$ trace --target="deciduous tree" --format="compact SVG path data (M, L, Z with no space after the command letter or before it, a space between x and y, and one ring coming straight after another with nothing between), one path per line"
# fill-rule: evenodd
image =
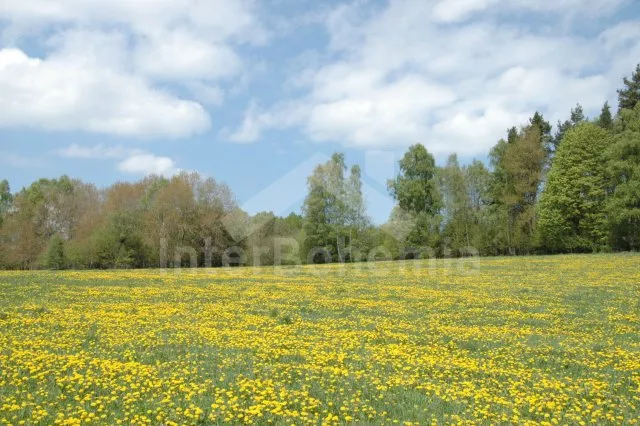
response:
M539 216L538 220L540 241L544 248L559 251L577 251L598 250L607 245L605 203L607 186L605 152L609 144L609 136L606 131L592 123L583 123L569 130L565 135L553 164L538 208Z

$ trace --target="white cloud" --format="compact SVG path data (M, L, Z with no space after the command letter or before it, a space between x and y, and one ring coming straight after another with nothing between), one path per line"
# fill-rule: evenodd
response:
M434 17L438 20L446 22L457 21L475 11L482 10L489 6L491 4L496 2L496 0L442 0L436 4L433 10Z
M122 145L110 146L99 144L91 146L87 146L78 144L72 144L64 148L57 150L56 153L60 157L85 160L90 159L114 159L118 160L117 169L121 172L130 174L146 176L152 174L170 176L178 173L182 170L177 168L174 160L169 157L156 155L140 149L134 148L129 148Z
M578 35L567 31L567 20L583 15L612 15L624 0L564 0L532 2L521 0L443 0L434 4L418 0L397 0L375 10L366 2L341 5L329 14L325 24L331 39L323 60L300 68L290 83L307 94L263 108L249 107L239 131L229 133L238 141L259 140L261 132L269 128L298 127L312 140L338 142L351 146L371 148L404 146L421 141L438 156L456 152L465 155L484 154L513 125L523 124L538 109L552 123L566 117L576 102L580 102L587 113L596 114L606 99L611 101L622 76L634 67L640 50L639 21L630 21L604 31L601 35ZM547 20L544 27L534 26L535 19L501 19L498 13L526 14Z
M281 128L290 127L301 123L309 114L308 107L310 106L296 101L282 103L273 107L267 111L262 109L256 101L252 101L245 112L243 120L240 126L235 130L231 130L226 126L221 132L222 136L233 142L242 143L248 143L257 141L261 137L263 130L269 128Z
M619 5L627 0L539 0L535 1L525 0L440 0L435 5L432 12L435 20L445 22L458 22L469 18L479 12L483 12L495 8L502 12L517 11L531 11L551 13L558 12L580 15L591 16L615 11Z
M36 28L48 27L52 24L77 23L93 26L107 26L120 25L128 27L136 34L150 35L183 25L193 28L201 35L210 39L223 40L231 38L258 43L266 40L267 34L257 20L254 11L253 0L212 0L208 1L190 0L148 0L128 1L96 0L89 2L82 0L23 0L0 3L0 14L14 26L26 31L27 27Z
M177 169L174 161L170 158L146 153L136 154L122 161L118 165L118 169L122 172L139 175L151 175L151 174L167 176L171 176L179 172L179 169Z
M44 60L29 57L19 49L1 49L0 54L0 104L4 105L0 119L0 126L35 127L47 130L80 130L124 136L155 137L183 137L204 131L210 126L210 120L203 107L196 102L180 99L150 86L146 81L138 77L99 67L89 61L74 57L55 57Z
M65 148L58 150L57 154L62 157L68 158L85 159L97 159L120 158L141 153L144 152L140 150L127 148L121 145L113 146L108 146L100 144L92 146L87 146L76 144L72 144Z
M374 146L393 139L415 141L425 134L428 124L423 118L426 112L433 108L441 107L449 104L455 100L455 95L445 87L435 84L415 75L407 75L398 81L387 83L373 80L354 87L348 83L355 78L348 74L325 85L321 84L322 89L316 93L316 98L327 100L316 103L310 112L306 126L311 138L318 140L348 140L351 144L359 146ZM336 88L336 81L340 87Z
M199 38L190 32L182 30L173 30L144 40L137 49L135 57L136 67L141 72L155 78L170 80L178 79L182 80L217 79L230 77L235 75L241 70L241 60L228 45L215 43Z
M228 136L231 141L240 143L255 142L260 137L262 129L272 125L269 113L260 115L256 103L251 103L251 104L245 113L243 121L240 127ZM228 133L229 129L224 129L223 133Z
M88 2L77 0L25 0L18 2L0 2L0 14L7 25L0 32L0 45L19 46L24 34L42 40L43 57L31 57L17 47L0 49L0 102L3 106L0 127L33 127L48 130L78 130L122 136L182 138L206 131L212 125L209 115L199 102L176 95L180 86L193 98L210 105L219 105L225 97L220 82L245 77L245 67L235 48L243 43L263 44L269 35L257 21L252 0L146 0L134 2L102 0Z

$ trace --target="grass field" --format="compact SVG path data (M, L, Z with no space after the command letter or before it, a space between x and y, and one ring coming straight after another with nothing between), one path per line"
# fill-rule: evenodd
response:
M439 262L435 271L427 262L378 263L371 269L366 265L334 265L277 270L272 268L180 271L0 272L0 424L288 424L639 424L640 412L640 255L585 255L545 257L481 259L477 269L465 270Z

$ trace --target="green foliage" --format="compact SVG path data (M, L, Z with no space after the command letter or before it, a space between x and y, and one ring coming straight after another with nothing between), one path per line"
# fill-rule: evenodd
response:
M441 191L444 201L444 218L445 224L443 232L443 237L447 242L451 250L455 252L460 252L463 248L471 246L471 241L474 230L472 214L470 194L467 185L465 171L460 167L456 155L452 154L449 158L445 167L440 170L441 187Z
M613 143L609 151L608 171L611 181L611 193L608 198L607 209L611 227L611 238L613 248L620 250L640 250L640 103L638 103L633 110L622 110L616 134L613 139Z
M494 223L493 241L491 243L496 253L529 253L532 248L532 239L535 229L535 206L540 185L542 181L547 155L545 148L545 138L541 136L540 126L532 124L522 129L510 144L502 140L492 149L490 155L491 163L494 169L493 179L489 186L491 197L490 221Z
M608 131L612 131L614 125L610 107L608 103L609 102L605 102L601 111L601 113L597 121L597 124L604 129Z
M548 178L538 209L538 220L540 244L546 249L554 251L595 251L604 248L607 243L605 206L607 179L606 174L605 151L610 143L608 132L591 123L583 123L569 130L562 141Z
M304 248L304 254L309 253L315 249L323 249L330 253L333 260L342 262L353 260L352 253L358 240L358 235L364 231L368 225L369 221L365 214L364 199L362 194L361 173L358 166L353 166L350 171L350 175L345 179L346 166L343 153L334 153L329 161L322 165L318 165L308 180L309 191L303 206L305 239ZM320 261L320 256L316 256L314 262Z
M119 212L112 215L104 226L96 232L94 238L97 266L104 268L128 268L150 266L144 263L150 249L144 244L141 232L140 219L134 214L130 212Z
M541 140L541 144L550 152L553 148L553 138L551 135L551 130L552 128L549 122L544 119L543 115L536 111L529 121L529 127L537 127ZM515 137L517 137L517 133L514 135L510 135L509 139L511 142L515 141Z
M562 122L558 121L557 128L556 132L552 140L552 151L556 152L564 138L564 136L569 130L578 125L586 121L583 111L582 106L578 103L575 107L571 109L570 115L569 119ZM607 107L608 109L608 104L605 104Z
M57 234L51 238L48 246L45 265L48 269L59 270L65 269L67 265L66 261L64 243L63 239Z
M13 198L10 188L9 182L6 180L2 180L0 183L0 226L2 223L2 219L11 205Z
M424 146L419 143L410 147L400 162L400 173L395 179L388 182L388 187L393 197L397 200L400 207L407 212L415 214L425 213L432 216L438 213L442 207L442 200L437 186L437 182L435 161L432 155L428 152Z
M619 113L624 109L628 109L633 110L640 101L640 64L638 64L630 80L626 77L622 78L625 88L618 90Z
M327 163L318 165L308 180L308 193L300 215L292 214L284 219L266 211L252 216L238 208L232 191L224 184L186 171L170 178L150 176L133 183L119 182L103 190L64 175L56 179L40 179L13 195L6 180L0 181L0 268L70 267L75 268L122 268L188 265L194 261L200 266L221 266L226 248L241 248L247 263L269 264L275 262L278 253L295 263L289 255L300 254L304 263L311 248L321 248L330 253L329 261L347 262L366 258L373 249L376 259L401 258L411 249L430 247L437 254L463 255L466 247L473 247L482 255L525 254L533 252L603 250L640 250L640 85L640 64L619 92L620 110L614 118L607 102L591 125L579 103L572 110L567 120L559 123L552 137L552 128L540 112L535 112L523 128L512 126L489 152L489 169L480 161L462 165L454 153L440 169L423 144L410 146L399 163L400 173L388 182L388 189L397 203L387 223L374 227L367 216L362 185L362 172L358 164L348 168L343 154L335 153Z
M439 245L441 217L439 215L440 211L444 206L441 194L438 187L439 181L434 158L423 145L417 144L411 146L400 161L400 173L395 179L388 181L388 187L391 194L397 201L400 210L396 211L395 221L402 223L402 227L409 227L404 233L406 237L405 242L410 248L428 247L433 248Z
M464 168L465 187L469 198L469 225L468 225L470 237L469 246L478 250L479 254L494 254L489 250L491 239L491 228L489 224L491 199L490 192L491 173L480 160L474 160L472 163Z

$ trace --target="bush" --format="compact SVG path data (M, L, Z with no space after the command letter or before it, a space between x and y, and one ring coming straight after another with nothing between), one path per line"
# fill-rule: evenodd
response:
M46 267L50 269L57 270L65 269L66 265L66 261L64 249L64 241L60 236L56 234L50 239L46 259Z

